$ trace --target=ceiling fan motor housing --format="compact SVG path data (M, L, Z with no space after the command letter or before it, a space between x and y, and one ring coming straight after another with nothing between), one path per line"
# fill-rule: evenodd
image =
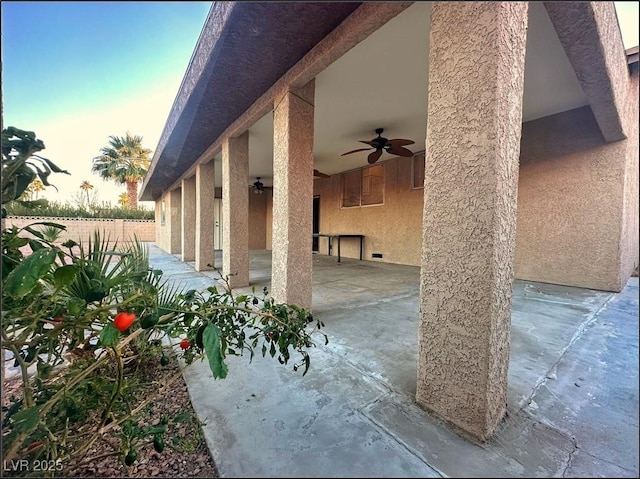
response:
M370 164L374 163L381 157L383 150L390 154L405 157L409 157L413 156L413 152L403 147L407 145L414 144L414 141L400 138L390 140L381 136L383 132L383 128L378 128L374 131L379 135L371 140L359 140L360 142L371 146L373 148L361 148L344 153L340 156L343 156L372 149L376 150L368 155L367 159Z
M388 139L381 136L384 130L383 128L378 128L374 131L378 134L378 138L375 138L371 141L376 143L376 149L382 149L386 144L388 140Z

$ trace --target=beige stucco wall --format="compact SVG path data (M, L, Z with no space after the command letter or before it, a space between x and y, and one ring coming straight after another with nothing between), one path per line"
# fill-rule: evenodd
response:
M270 210L268 219L267 216L267 205L270 204L271 191L267 190L261 195L254 194L252 188L249 192L249 249L270 249ZM181 208L181 204L175 205L171 203L169 194L165 194L165 214L166 220L164 225L161 224L161 203L162 199L156 200L155 211L156 219L155 226L156 230L155 235L156 241L156 245L165 251L170 252L171 236L176 234L180 236L180 217L179 212L174 212L173 208ZM221 198L221 188L216 188L215 198ZM176 220L176 224L172 225L170 221L171 216ZM269 238L269 246L267 246L267 238ZM179 249L173 253L180 253ZM267 237L267 229L269 233ZM213 236L213 229L211 233Z
M627 231L634 224L630 214L624 222L622 206L625 189L625 182L629 182L633 160L627 161L629 149L635 141L637 159L637 139L606 143L589 106L525 123L522 136L515 264L516 277L529 280L615 291L620 291L629 276L631 267L621 268L621 244L627 252L633 244L637 245L637 227L635 233L635 240L630 237L622 241L623 223ZM631 202L633 192L628 190L627 203ZM634 262L626 252L625 262ZM634 179L637 186L637 165ZM637 213L637 192L635 198Z
M412 189L412 158L393 158L376 163L384 166L385 196L383 205L346 208L340 208L341 186L340 175L314 180L314 195L320 196L320 232L324 234L365 234L363 259L400 264L420 265L423 193L423 189ZM341 245L341 256L353 258L359 258L359 242L355 239L343 239ZM327 238L320 238L319 251L322 255L327 253ZM372 253L382 253L383 259L372 258ZM332 254L338 254L335 249Z
M525 123L523 129L519 177L515 264L515 278L615 291L622 287L638 263L638 144L637 122L628 140L606 144L589 107L579 109ZM314 195L320 196L320 232L364 234L364 259L419 266L421 242L422 189L411 189L411 158L392 158L381 162L385 169L385 200L383 205L354 208L340 208L340 175L314 180ZM272 191L267 189L263 195L250 194L249 249L272 249ZM160 210L157 202L156 242L163 250L169 251L168 227L160 225ZM341 252L344 257L356 258L360 255L358 241L345 239L342 244ZM637 117L637 100L629 102L628 118ZM327 254L327 238L320 238L320 254ZM637 96L638 75L629 88ZM384 254L382 259L371 258L373 252ZM624 212L617 207L623 200Z
M267 249L267 205L268 199L271 195L271 190L265 190L263 194L255 194L250 187L249 196L249 217L248 232L249 250Z
M181 253L181 189L177 189L166 193L155 203L156 245L171 254L177 254ZM161 216L161 211L163 198L165 203L165 223L162 225Z
M639 152L638 110L639 80L638 63L632 67L632 76L628 86L626 119L628 125L629 139L627 143L627 151L624 188L624 206L622 232L621 267L622 283L638 268L639 260Z
M638 263L638 143L637 122L628 140L606 144L589 106L525 123L523 127L519 177L515 264L515 278L615 291L621 289ZM353 233L366 235L364 259L419 266L422 204L422 189L411 189L411 159L395 158L385 162L385 205L359 208L340 208L340 175L315 180L314 194L321 196L320 231L324 233ZM357 241L344 240L341 253L346 257L357 258L359 254ZM628 118L637 117L637 100L629 102ZM327 254L327 238L321 238L320 253ZM372 252L382 252L383 260L371 259ZM637 74L630 90L637 92Z
M266 241L266 249L272 250L273 219L273 201L272 190L268 190L265 192L266 200L266 223L265 227Z

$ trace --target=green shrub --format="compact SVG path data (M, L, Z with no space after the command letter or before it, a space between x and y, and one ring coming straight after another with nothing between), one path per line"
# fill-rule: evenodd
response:
M173 383L182 376L182 371L150 392L135 373L144 361L166 366L168 356L179 356L187 365L206 358L214 379L224 379L228 372L226 361L227 356L246 356L250 362L255 353L269 356L306 374L310 364L308 349L315 345L310 336L325 325L296 305L276 304L265 289L259 294L234 295L226 281L223 291L212 285L203 292L193 290L185 291L162 280L163 271L149 268L147 247L136 241L121 249L96 232L87 245L69 241L58 247L46 239L42 228L64 230L64 226L41 221L21 229L14 226L2 230L2 350L20 371L21 395L11 398L8 408L3 407L3 459L8 464L23 464L17 461L46 461L56 465L55 475L61 474L64 464L91 462L91 447L99 441L110 448L103 453L120 457L128 467L136 461L135 451L147 443L170 444L166 422L150 427L145 412L157 397L170 394ZM24 238L23 232L35 233L36 239ZM23 249L28 245L32 252L25 256ZM29 471L15 471L18 476Z
M80 208L71 204L52 201L45 205L36 206L36 207L23 205L17 202L12 201L5 205L6 212L8 216L54 217L61 218L92 218L154 220L155 216L154 211L140 208L136 209L129 209L122 207L114 207L107 203L91 209Z

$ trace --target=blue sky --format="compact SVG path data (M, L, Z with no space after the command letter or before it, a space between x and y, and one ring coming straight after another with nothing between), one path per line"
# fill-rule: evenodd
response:
M2 7L2 84L4 125L35 131L46 147L42 154L71 172L72 176L54 175L49 179L60 191L49 188L42 196L52 200L65 201L78 194L81 181L86 180L94 185L99 200L115 202L125 187L106 182L91 172L92 160L107 143L109 135L123 136L127 131L142 136L144 146L154 151L212 2L3 2Z
M172 2L145 3L133 2L2 2L3 63L6 75L4 97L6 115L21 123L38 121L49 116L82 109L89 103L96 109L106 105L114 98L136 94L160 79L174 76L185 69L209 8L210 3Z
M115 202L124 187L104 181L91 172L92 159L107 142L109 135L123 136L127 131L142 136L145 148L155 149L212 2L24 2L2 1L2 88L4 124L34 131L47 147L42 154L70 171L73 176L53 175L50 180L61 190L47 189L43 196L51 200L68 201L80 192L79 185L85 179L94 185L100 200ZM626 48L638 45L638 2L615 2Z

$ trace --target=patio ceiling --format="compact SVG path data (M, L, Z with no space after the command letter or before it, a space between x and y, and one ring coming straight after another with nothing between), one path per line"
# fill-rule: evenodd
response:
M424 150L426 134L430 3L418 1L387 23L316 76L314 135L314 168L328 174L334 174L366 165L367 151L341 157L344 152L364 146L357 141L371 139L376 136L374 129L382 127L386 138L407 138L416 141L410 148L415 152ZM523 108L524 122L586 105L587 100L542 3L530 2ZM272 111L249 128L250 184L259 176L266 186L272 185L273 130ZM221 185L220 153L213 158L216 162L216 184ZM188 166L177 172L175 182ZM151 199L152 192L146 190L144 195ZM192 125L204 122L195 118ZM386 153L379 161L390 158ZM207 138L211 144L217 138ZM190 164L198 158L190 158Z

